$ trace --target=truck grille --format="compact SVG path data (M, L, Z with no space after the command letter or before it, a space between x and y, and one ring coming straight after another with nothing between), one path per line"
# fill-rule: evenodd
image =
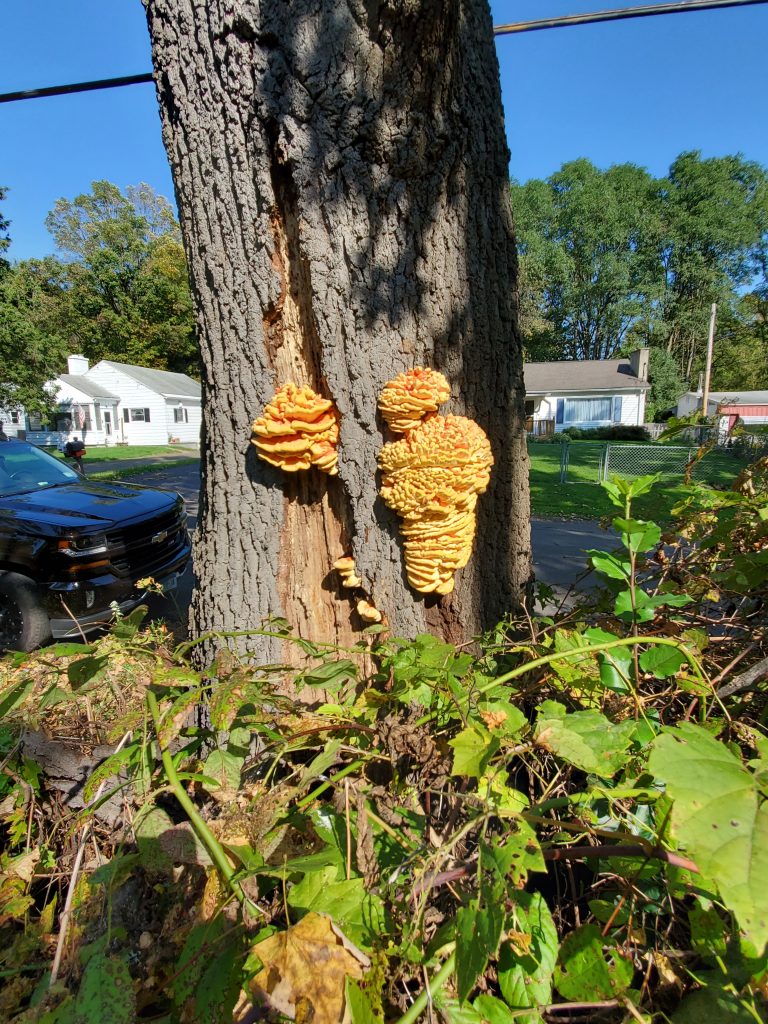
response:
M173 561L174 557L181 552L187 541L185 514L182 507L178 507L150 520L141 522L107 534L107 541L111 565L116 575L134 580L151 575Z

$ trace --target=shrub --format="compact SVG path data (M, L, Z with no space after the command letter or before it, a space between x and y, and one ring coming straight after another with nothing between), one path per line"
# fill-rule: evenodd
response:
M567 428L561 433L567 435L570 440L643 441L651 440L648 432L643 426L621 425L613 425L615 426L586 429L578 428Z

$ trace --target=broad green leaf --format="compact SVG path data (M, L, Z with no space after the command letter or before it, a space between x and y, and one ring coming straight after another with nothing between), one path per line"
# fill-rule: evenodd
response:
M465 1002L488 963L489 957L494 956L498 948L504 922L504 911L501 905L494 904L479 909L474 906L460 908L457 915L456 942L456 967L457 989L460 1002Z
M673 1024L754 1024L758 1017L749 1011L741 1000L730 991L714 986L709 986L685 997L671 1019Z
M243 763L243 759L234 755L228 751L218 749L211 752L204 764L203 771L206 776L215 780L218 786L225 791L235 792L239 789L241 771Z
M481 777L491 758L499 750L499 741L487 730L476 724L463 729L456 737L449 741L449 745L454 748L454 759L451 775L458 776Z
M565 715L559 712L552 713L546 708L554 702L545 702L540 707L535 729L535 741L567 762L583 770L604 777L612 777L621 767L626 759L625 752L631 743L635 724L629 720L615 725L598 711L581 711Z
M713 907L706 909L699 906L693 906L688 913L692 948L701 956L711 959L716 956L725 958L727 950L727 934L730 929L726 929L725 923L717 910Z
M288 904L302 914L311 912L328 914L351 940L362 947L369 948L384 928L384 911L380 898L374 894L366 893L363 878L335 881L337 869L334 865L320 870L305 874L304 878L290 889L287 899Z
M760 951L768 940L768 806L763 800L755 779L729 750L703 729L689 722L663 732L656 740L649 759L649 770L666 784L666 790L672 801L671 826L673 835L698 866L703 877L716 883L725 904L734 914L747 939Z
M83 692L93 687L99 682L107 667L109 659L106 655L90 655L70 663L67 669L68 680L73 690Z
M614 527L620 534L625 547L633 553L643 553L655 547L661 538L661 529L656 523L631 519L615 518L612 522Z
M471 1004L463 1003L456 999L447 995L443 987L439 992L433 993L433 1003L443 1021L447 1024L482 1024L483 1019L480 1013L474 1009Z
M127 965L121 959L100 953L90 959L85 969L75 1002L74 1013L74 1024L132 1024L136 1018L136 1010L133 984Z
M345 986L346 1005L352 1024L378 1024L381 1018L375 1013L367 994L353 979L347 976Z
M505 930L507 937L502 945L498 965L499 985L506 1003L514 1010L532 1009L551 1002L552 990L552 975L557 960L558 942L557 930L546 902L539 893L517 892L515 896L515 907L512 916L507 919ZM537 1011L515 1019L528 1024L538 1024L541 1018Z
M598 571L610 578L626 582L630 576L631 568L629 561L601 551L591 550L586 553L590 556L591 565Z
M508 736L515 736L528 727L528 719L519 708L507 701L487 700L478 703L478 710L482 719L494 732Z
M147 870L170 873L173 867L173 861L165 851L160 844L160 837L174 827L174 822L168 813L162 808L155 806L151 806L135 821L134 830L141 862Z
M495 837L491 843L482 846L483 863L488 858L498 872L501 878L510 878L516 886L525 881L529 871L545 871L546 867L535 830L524 820L519 819L509 823L508 830L503 838Z
M645 672L652 674L655 678L662 679L675 675L687 662L685 655L677 648L665 645L655 645L642 653L639 658L640 668Z
M555 972L555 985L563 998L578 1001L591 1002L614 998L627 990L633 978L634 970L631 960L623 958L615 947L610 950L608 960L603 950L604 940L599 929L595 925L587 924L568 934L562 943Z
M330 691L337 691L346 683L356 681L358 669L355 663L348 659L342 659L337 661L327 662L301 674L297 681L299 685L317 686Z
M193 926L188 934L177 963L170 988L175 1004L180 1007L193 992L200 977L200 964L210 962L215 949L221 941L227 929L227 923L223 915L217 915L209 921Z
M232 1019L232 1012L240 990L243 955L243 935L239 929L230 929L223 942L212 949L212 955L197 966L197 976L199 980L195 988L194 999L194 1008L191 1018L198 1024L218 1024Z
M501 1000L489 995L480 995L474 1001L472 1005L473 1007L487 1024L514 1024L522 1019L518 1016L512 1014L510 1010Z
M0 718L4 718L23 703L35 686L35 679L31 679L23 681L7 690L0 701Z

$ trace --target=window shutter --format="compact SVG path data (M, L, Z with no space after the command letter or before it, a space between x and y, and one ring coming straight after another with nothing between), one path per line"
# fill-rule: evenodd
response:
M556 400L556 423L561 425L564 421L565 400L560 398Z
M145 422L150 422L150 412L149 408L145 408L144 411L144 416Z
M123 411L123 418L125 423L129 423L130 421L130 415L129 410L130 409L126 408Z
M615 423L620 423L622 414L622 396L614 396L614 402L613 419Z

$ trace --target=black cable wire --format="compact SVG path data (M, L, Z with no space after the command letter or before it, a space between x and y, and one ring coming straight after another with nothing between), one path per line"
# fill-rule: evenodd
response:
M750 6L768 3L768 0L674 0L674 2L660 2L632 7L507 24L494 27L494 35L512 34L634 18ZM151 72L137 75L41 88L0 94L0 103L42 98L153 82Z
M635 18L710 10L765 4L768 0L674 0L674 2L660 2L639 6L548 18L495 26L494 35L512 34L558 28Z

